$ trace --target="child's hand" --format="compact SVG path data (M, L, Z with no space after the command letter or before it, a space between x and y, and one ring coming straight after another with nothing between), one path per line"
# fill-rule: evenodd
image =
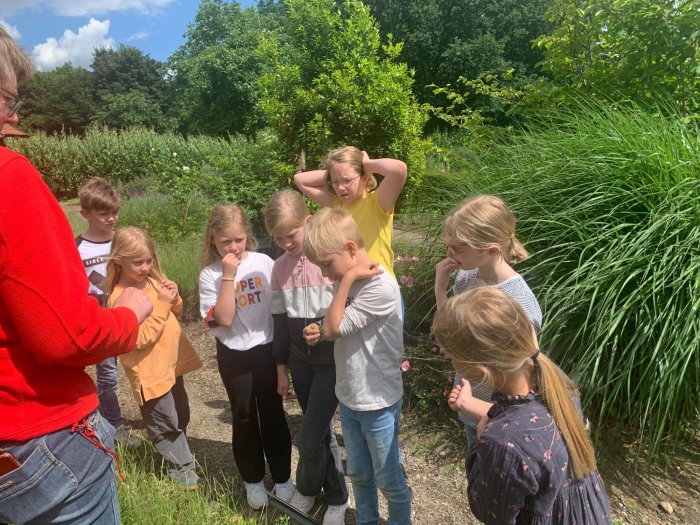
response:
M460 384L454 386L448 397L448 405L453 411L460 412L466 412L466 408L471 400L472 398L472 393L471 386L468 380L462 379Z
M366 151L362 150L362 158L363 174L366 175L371 175L371 171L368 170L367 165L367 164L370 160L370 158Z
M312 323L303 328L303 336L309 346L314 346L320 341L321 337L321 327L316 323Z
M158 294L158 299L165 302L172 304L175 300L177 296L177 289L173 289L172 287L161 287Z
M232 253L227 253L222 259L222 265L223 273L222 277L227 279L231 279L235 278L239 266L241 261L236 255Z
M365 263L360 264L352 268L347 274L352 281L360 280L384 273L384 270L379 267L379 263L374 261L370 261Z
M277 365L277 393L285 400L293 398L292 394L289 391L289 382L287 372L287 367L284 365Z
M176 283L173 281L166 279L165 279L161 281L161 288L166 288L172 291L174 291L176 298L179 294L178 287Z
M460 267L459 263L450 257L448 257L436 264L435 275L435 290L445 290L448 288L450 276L452 272Z

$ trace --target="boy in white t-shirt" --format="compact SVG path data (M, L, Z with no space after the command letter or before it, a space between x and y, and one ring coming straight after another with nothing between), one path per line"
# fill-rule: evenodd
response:
M89 280L88 294L96 298L102 307L106 307L108 295L104 289L107 261L109 255L121 204L121 198L117 191L102 177L93 177L84 182L78 192L81 207L80 214L87 220L88 226L86 232L77 236L75 240ZM116 428L115 441L130 448L140 446L140 440L130 434L130 428L125 425L119 404L117 393L118 373L118 364L117 357L109 357L96 365L96 379L100 413Z
M334 353L336 368L336 394L339 401L343 436L347 454L347 475L352 480L358 523L377 523L379 519L377 487L381 490L388 503L388 525L411 524L411 491L407 483L401 463L398 439L403 390L400 365L403 355L403 336L400 292L396 280L367 255L357 224L343 208L324 208L315 214L305 227L304 251L309 260L320 267L324 275L335 280L334 297L322 325L312 323L304 329L304 337L311 346L321 340L335 340Z

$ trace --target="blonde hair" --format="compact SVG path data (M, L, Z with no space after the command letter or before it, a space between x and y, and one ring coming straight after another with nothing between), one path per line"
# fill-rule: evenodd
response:
M203 252L200 258L200 269L205 267L221 259L214 245L213 236L225 228L231 225L236 225L243 229L246 235L246 251L255 251L258 245L257 240L253 234L251 222L243 209L236 204L232 203L221 204L216 205L210 214L207 221L205 232Z
M81 186L78 191L78 195L81 208L87 211L108 211L119 210L121 203L121 198L118 192L110 185L108 181L101 177L93 177L86 180Z
M444 226L444 234L445 242L450 245L458 252L462 251L468 247L479 249L488 249L494 246L498 246L505 261L510 264L526 260L529 255L515 234L516 220L511 211L502 199L489 195L480 195L466 200L457 206L446 218Z
M144 231L139 228L130 226L121 228L116 231L112 242L110 254L107 264L107 274L105 282L105 289L109 294L120 281L122 274L121 264L124 259L141 256L144 251L148 251L154 260L150 271L148 275L152 285L158 290L159 284L165 277L161 269L154 242Z
M15 42L4 28L0 26L0 83L4 84L5 82L14 80L18 86L27 81L33 74L34 68L30 58Z
M302 227L310 213L309 209L304 200L303 196L299 192L289 189L278 191L273 195L268 202L264 212L264 220L266 228L269 234L274 236L284 230L289 230Z
M303 248L304 253L312 263L319 265L324 256L335 253L342 253L346 248L346 242L353 241L360 249L365 247L357 224L348 211L342 208L322 208L306 223L305 230Z
M575 386L547 356L541 354L532 359L538 350L531 322L522 307L512 298L499 289L484 286L472 289L452 297L439 309L433 321L432 330L437 340L453 361L455 368L469 378L485 382L497 390L502 387L509 376L516 373L530 373L534 388L550 411L565 441L576 478L581 480L597 468L593 446L572 396L576 391Z
M333 164L348 164L360 176L361 182L363 182L367 191L374 190L377 186L376 177L372 174L365 174L362 163L363 156L361 150L353 146L346 146L332 151L326 156L320 168L326 170L325 179L325 189L333 195L337 193L332 183L330 170Z

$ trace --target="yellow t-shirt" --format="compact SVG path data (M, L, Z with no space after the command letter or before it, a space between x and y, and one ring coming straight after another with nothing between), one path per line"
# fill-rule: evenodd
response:
M343 203L337 196L333 196L332 207L343 207L349 212L357 223L369 256L380 264L389 273L395 278L393 267L394 255L392 248L394 210L386 212L377 200L376 192L374 191L349 204Z

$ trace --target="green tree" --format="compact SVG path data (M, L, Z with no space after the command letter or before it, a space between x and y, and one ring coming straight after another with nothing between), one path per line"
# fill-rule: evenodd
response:
M671 100L687 112L699 112L700 100L696 94L700 85L700 10L696 1L684 0L557 0L547 16L558 27L553 32L538 39L536 44L546 52L543 67L552 73L558 83L583 89L591 89L616 98L626 98L640 102L654 102L658 100Z
M424 144L421 139L424 116L411 91L412 79L407 66L397 61L402 46L391 43L381 46L378 26L365 5L357 0L347 0L339 5L331 0L286 0L287 13L282 32L286 39L268 39L260 50L272 66L261 78L260 84L263 92L262 106L270 122L278 131L283 141L288 159L292 159L303 148L307 151L307 164L314 167L331 148L341 145L352 144L364 148L373 156L389 156L403 159L409 164L409 176L414 182L419 179L424 167Z
M92 80L91 73L85 69L67 64L48 72L38 72L23 86L22 91L24 102L21 112L23 127L53 133L65 131L81 134L89 123L94 109L92 98Z
M157 102L141 90L136 89L123 93L107 94L102 99L102 103L92 117L92 122L114 129L123 129L137 126L149 128L158 131L164 131L172 128Z
M515 70L517 77L526 78L537 73L536 65L543 57L542 49L533 49L532 40L549 31L549 23L543 18L553 0L418 0L364 0L370 7L385 34L392 34L395 40L404 42L401 58L415 71L416 93L420 100L426 102L436 102L431 85L446 85L455 83L460 77L474 79L484 72L501 74L510 69Z
M117 49L95 49L92 63L93 97L100 111L92 117L94 121L111 127L122 128L130 122L160 131L170 129L172 119L168 116L172 109L166 65L150 57L137 48L122 45Z
M260 96L257 82L264 66L257 53L257 49L262 39L276 28L279 15L279 6L273 2L260 2L259 11L254 8L241 9L238 2L227 3L223 0L201 0L195 20L188 27L185 43L174 53L169 62L171 69L175 71L175 83L178 94L184 102L180 126L183 131L222 135L241 132L251 135L265 124L258 104Z

